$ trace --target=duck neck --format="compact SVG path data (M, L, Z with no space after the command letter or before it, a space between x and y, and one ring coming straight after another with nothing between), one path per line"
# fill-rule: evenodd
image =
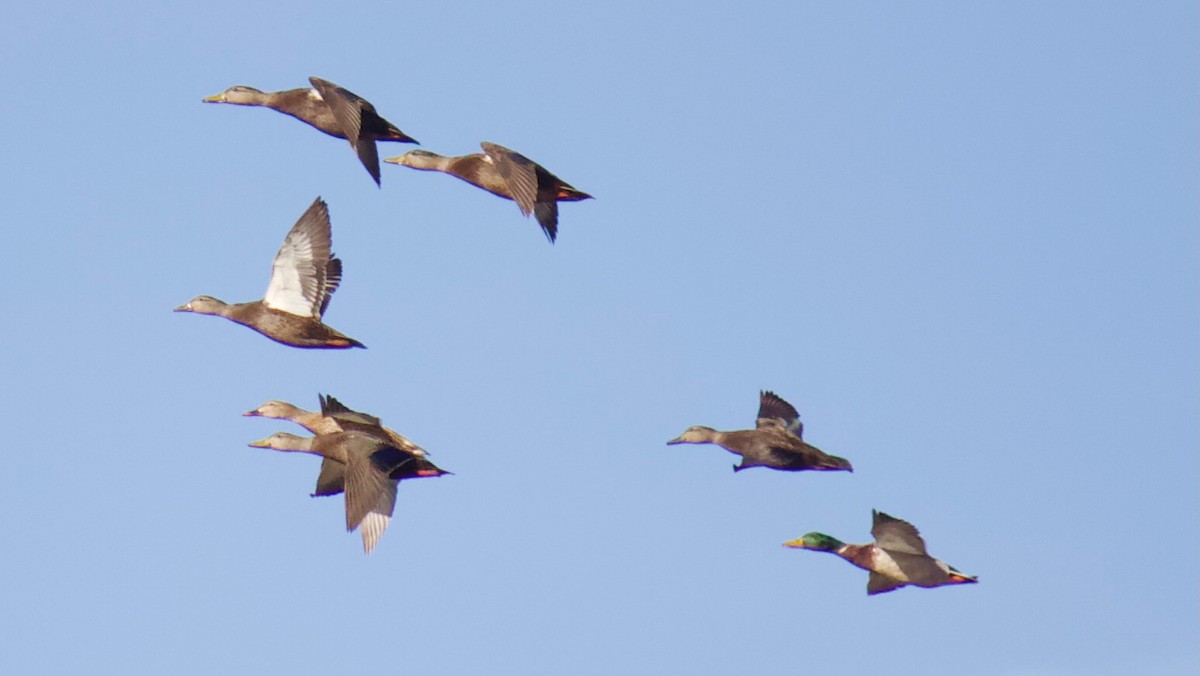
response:
M289 436L286 440L272 445L271 449L283 452L299 452L315 454L321 454L313 448L313 437L307 437Z
M315 434L327 434L341 431L340 426L336 425L332 420L319 413L296 408L294 412L288 417L288 419Z

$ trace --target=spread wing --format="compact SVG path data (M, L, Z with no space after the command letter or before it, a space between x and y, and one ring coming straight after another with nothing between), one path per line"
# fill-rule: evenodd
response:
M803 426L799 419L799 415L794 407L777 395L770 391L760 391L760 408L758 413L757 428L772 427L782 427L792 433L798 438L802 438Z
M268 288L264 296L264 303L271 308L299 316L320 319L329 299L341 280L341 263L331 255L331 229L327 205L319 196L292 228L276 255Z
M386 528L394 510L397 482L389 478L386 469L377 464L374 457L361 452L351 453L350 463L346 472L345 491L347 531L360 526L365 552L370 553ZM384 461L384 465L390 465L391 461Z
M355 149L360 161L378 185L381 183L379 161L375 139L372 135L362 135L362 120L364 109L374 114L374 107L368 101L337 85L317 77L309 77L310 82L328 106L346 138Z
M376 426L380 425L380 419L372 415L356 411L346 406L331 395L319 395L322 414L327 417L331 417L340 422L345 422Z
M533 211L537 201L538 187L537 164L520 154L501 146L488 142L482 142L481 147L504 181L512 197L524 215L529 216Z
M387 440L398 449L412 455L422 456L427 455L426 451L410 440L391 429L383 426L379 418L370 414L351 409L330 395L319 395L321 406L322 415L333 419L344 429L352 429L362 431Z
M884 513L873 510L873 523L872 532L877 546L890 552L897 552L923 556L927 556L926 546L917 529L908 522L892 517Z
M331 82L314 76L309 78L310 83L329 107L347 139L353 146L357 146L361 130L362 106L366 101L355 94Z

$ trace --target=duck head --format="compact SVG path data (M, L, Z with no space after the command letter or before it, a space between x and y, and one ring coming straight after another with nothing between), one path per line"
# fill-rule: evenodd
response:
M210 296L204 295L200 295L180 306L174 308L174 312L191 312L201 314L217 315L221 314L223 309L229 307L226 303Z
M267 95L260 90L248 86L238 85L229 88L223 92L204 98L202 102L213 103L226 103L238 105L259 105Z
M717 432L715 429L703 426L691 426L676 438L666 442L669 445L684 443L711 443L716 436Z
M811 532L798 539L791 541L785 542L783 546L790 548L798 548L822 551L835 552L846 544L826 534L815 532Z
M289 403L276 400L271 400L250 411L245 412L242 416L253 417L263 417L275 419L290 419L296 415L304 413L301 409Z

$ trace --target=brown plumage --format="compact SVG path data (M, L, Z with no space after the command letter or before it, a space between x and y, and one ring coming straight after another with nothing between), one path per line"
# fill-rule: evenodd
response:
M481 146L484 152L461 156L449 157L422 150L415 150L397 157L387 158L383 161L422 170L438 171L449 174L503 198L514 201L525 216L534 215L551 243L556 240L558 219L557 202L591 199L591 195L574 188L538 164L514 151L490 142L482 142Z
M321 413L304 410L289 403L275 400L266 402L243 415L289 420L318 435L332 434L344 431L361 431L387 440L391 446L413 456L414 462L405 464L393 478L398 479L437 476L447 473L425 458L427 452L407 438L391 429L383 426L376 417L350 409L331 396L320 395ZM344 490L345 465L327 457L323 460L313 496L336 495Z
M361 432L349 431L304 438L285 433L277 433L249 446L284 451L316 454L345 467L345 501L346 525L348 532L361 527L364 551L369 554L376 546L394 511L398 480L412 475L407 466L414 461L414 456L393 447L386 440Z
M377 113L372 104L350 91L324 79L310 76L311 89L305 88L271 92L263 92L255 88L239 85L204 99L204 102L267 107L300 120L329 135L349 141L362 163L376 183L380 185L380 171L376 141L418 143Z
M815 470L820 471L853 471L850 462L840 457L829 455L802 440L803 426L794 407L770 391L762 391L756 430L720 431L704 426L693 426L667 444L692 443L714 443L742 457L742 462L733 468L737 471L758 466L787 471Z
M175 312L188 312L221 316L250 328L280 343L294 347L340 349L366 346L322 323L322 317L341 280L342 264L331 252L331 227L326 203L318 197L292 228L275 258L268 288L262 300L231 305L207 295L197 296L187 303L175 308Z

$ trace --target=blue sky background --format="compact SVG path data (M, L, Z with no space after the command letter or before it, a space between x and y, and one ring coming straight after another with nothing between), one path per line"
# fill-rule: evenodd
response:
M5 66L3 194L10 270L0 355L6 428L0 673L25 673L787 674L998 675L1194 674L1200 667L1198 456L1200 11L1194 3L554 3L205 3L7 3L0 10L0 56ZM356 91L430 151L462 155L488 139L525 153L597 200L563 205L556 247L514 205L448 177L386 165L378 190L346 144L271 111L200 103L234 83L272 90L304 86L314 74ZM315 408L318 391L385 418L456 475L402 484L395 519L373 556L344 530L341 500L308 498L319 461L245 446L289 424L239 417L268 398ZM289 349L222 320L169 311L200 292L233 302L261 298L281 238L317 194L328 200L345 278L325 319L370 349L335 353ZM865 543L873 507L915 523L936 555L982 580L977 586L865 596L866 573L832 557L779 546L811 529ZM760 388L775 390L801 410L809 442L853 461L856 473L731 472L734 457L713 446L664 446L688 425L752 426ZM412 147L381 143L383 157Z

